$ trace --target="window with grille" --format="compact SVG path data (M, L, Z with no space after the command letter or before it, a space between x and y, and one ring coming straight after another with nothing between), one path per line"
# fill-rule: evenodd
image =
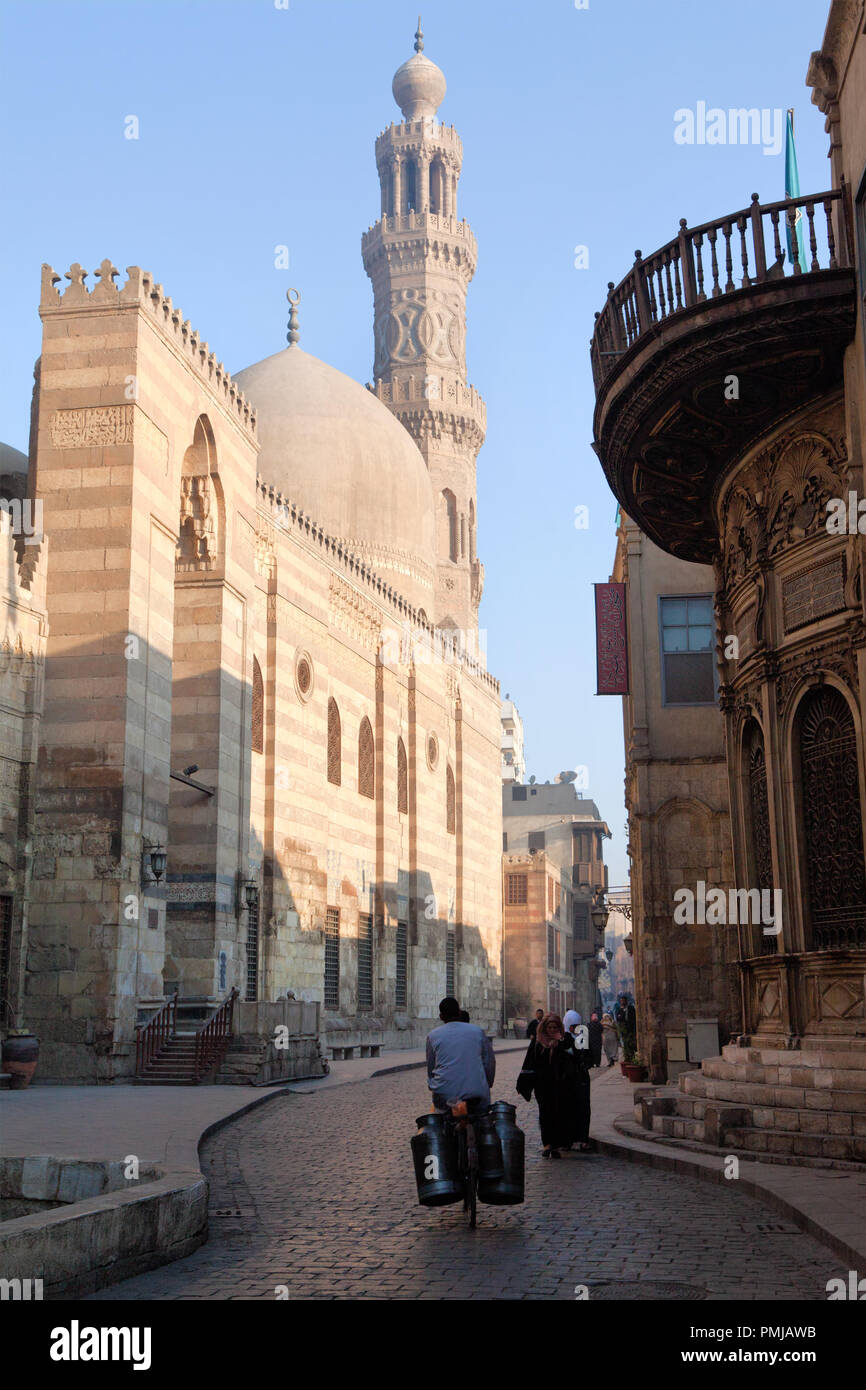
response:
M331 697L328 702L327 759L327 781L337 786L341 785L341 719L336 701Z
M408 1001L408 923L398 921L396 933L395 990L395 1008L400 1009L406 1009Z
M866 865L864 859L857 765L858 757L856 728L848 702L838 689L824 685L810 690L804 697L798 711L801 804L812 950L853 949L866 947Z
M525 905L527 901L527 876L523 874L507 874L506 879L506 888L507 904L512 905Z
M324 935L324 1008L335 1010L339 1008L340 980L340 910L328 906L326 913Z
M13 900L12 895L0 895L0 1024L8 1025L10 1018L12 922Z
M512 801L525 801L527 798L527 790L525 786L513 786L511 790L511 797Z
M406 750L402 738L398 738L397 745L397 805L398 813L408 813L408 764Z
M449 928L446 935L446 970L445 993L453 997L456 993L455 970L455 929Z
M659 599L662 664L662 698L665 705L715 703L715 669L713 604L711 595L692 597L665 597Z
M259 939L259 912L258 901L247 907L247 964L246 997L247 1001L256 1001L258 997Z
M263 679L260 664L254 655L253 660L252 706L252 751L261 754L264 750L264 690Z
M575 901L573 907L573 934L575 940L589 940L589 905L585 902Z
M358 789L360 794L370 799L375 799L375 760L374 739L371 725L369 719L365 717L362 721L359 732L358 753Z
M530 831L528 835L528 847L530 851L545 850L545 833L542 829L541 831Z
M456 788L454 775L450 765L446 769L446 825L447 833L456 834Z
M548 968L555 969L555 929L550 925L547 926L547 944Z
M358 967L358 1009L372 1009L373 1005L373 914L359 914Z

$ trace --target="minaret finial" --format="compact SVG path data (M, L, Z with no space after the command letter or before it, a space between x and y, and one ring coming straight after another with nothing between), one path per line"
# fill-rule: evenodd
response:
M290 306L287 341L290 346L294 346L298 344L299 340L298 317L297 308L301 297L299 292L296 289L292 288L286 291L286 296Z
M415 40L414 49L416 53L422 52L424 48L423 35L421 19L421 15L419 13L418 22L418 29L415 34Z

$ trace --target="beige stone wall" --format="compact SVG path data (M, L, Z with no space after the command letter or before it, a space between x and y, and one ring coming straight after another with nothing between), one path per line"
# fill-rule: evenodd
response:
M431 628L385 582L256 479L257 440L252 410L217 361L150 277L135 269L120 289L106 261L91 292L77 266L62 298L49 268L43 274L44 341L38 400L35 480L56 558L47 575L48 638L25 1004L28 1022L42 1037L41 1077L88 1081L118 1079L133 1070L135 1020L176 988L185 1000L218 1001L233 985L268 1002L287 992L323 1003L325 913L333 906L341 913L340 1003L324 1020L339 1033L365 1028L383 1042L411 1045L424 1039L445 989L447 932L455 932L455 988L476 1021L495 1032L501 1018L499 695L498 684L477 664L434 651ZM358 1008L358 934L362 913L374 915L373 1007ZM327 781L328 698L336 699L342 720L341 786ZM358 735L367 718L375 740L375 796L362 796L358 784ZM408 998L398 1009L395 988L397 922L408 924ZM252 746L254 661L263 676L262 751ZM243 886L250 879L260 889L258 954L255 959ZM397 737L408 750L409 810L397 807ZM158 884L149 872L149 849L167 848L167 877ZM403 627L416 629L415 650L399 651ZM454 777L453 824L448 823L447 770ZM397 632L397 659L386 659L386 639ZM196 764L192 785L179 774Z
M269 931L266 972L269 993L289 989L309 1000L323 1000L325 910L340 910L341 977L339 1010L322 1010L325 1030L358 1024L358 915L374 914L374 1003L363 1023L380 1027L395 1042L419 1041L429 1027L445 989L446 932L455 930L455 989L472 1016L492 1030L499 1023L499 826L489 809L499 801L497 686L486 673L440 659L418 642L414 661L402 660L403 631L418 632L407 613L389 602L369 575L346 565L288 509L271 507L262 499L258 534L268 549L257 608L256 654L265 676L265 752L253 755L253 840L264 846L263 903ZM375 798L361 796L358 785L358 739L362 720L369 719L377 748ZM327 781L327 715L329 699L336 700L342 726L341 785ZM397 922L408 924L408 1003L399 1009L394 996ZM402 737L408 760L408 811L397 810L397 740ZM449 766L456 781L454 832L447 829L446 779ZM307 694L298 689L297 668L300 659L308 661L313 681ZM434 766L427 755L431 736L438 747Z
M664 1077L668 1034L685 1033L688 1018L718 1018L724 1037L740 1028L733 965L737 954L735 929L674 923L675 892L684 887L696 893L698 881L727 888L734 882L723 716L717 708L662 705L658 597L715 593L713 569L676 559L657 547L622 513L613 578L627 583L630 694L623 699L632 917L639 1052L651 1066L654 1080Z
M221 367L150 278L134 268L122 290L113 285L115 269L105 261L90 292L80 267L72 267L69 287L61 298L51 268L44 269L41 313L44 325L38 407L35 480L52 546L46 598L50 624L37 797L36 847L40 857L32 893L27 1013L43 1041L41 1074L85 1080L108 1079L131 1069L138 1001L162 998L166 892L141 876L144 846L169 843L169 886L176 871L179 843L169 831L169 774L172 756L172 673L175 571L182 464L200 416L211 420L224 466L232 465L253 506L255 443L249 411ZM232 789L223 781L216 803L217 845L245 835L236 779ZM225 575L243 606L244 557ZM214 815L196 806L187 813L190 822ZM206 749L202 773L220 771ZM244 501L239 496L231 521L238 527ZM50 967L37 953L53 948ZM229 666L227 681L244 677Z
M0 641L0 894L11 899L11 940L8 975L0 981L0 1025L25 1026L29 1024L22 996L28 920L27 903L33 865L33 788L43 691L43 673L46 624L44 608L47 542L28 544L26 538L15 533L11 515L0 508L0 620L3 626ZM24 476L17 491L24 491Z

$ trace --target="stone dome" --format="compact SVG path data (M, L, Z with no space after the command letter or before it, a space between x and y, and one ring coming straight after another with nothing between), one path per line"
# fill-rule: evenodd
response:
M431 616L435 559L435 510L432 483L423 457L405 428L370 391L319 359L293 345L233 375L235 381L256 409L260 452L257 466L261 477L358 556L414 606Z
M435 115L445 96L447 88L446 79L440 68L419 52L417 52L398 69L393 78L392 87L393 96L401 110L405 119L410 121Z

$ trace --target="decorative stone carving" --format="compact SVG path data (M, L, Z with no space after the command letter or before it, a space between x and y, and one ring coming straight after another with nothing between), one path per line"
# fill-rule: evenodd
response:
M59 449L97 447L133 443L133 408L131 404L54 411L49 423L52 446Z

